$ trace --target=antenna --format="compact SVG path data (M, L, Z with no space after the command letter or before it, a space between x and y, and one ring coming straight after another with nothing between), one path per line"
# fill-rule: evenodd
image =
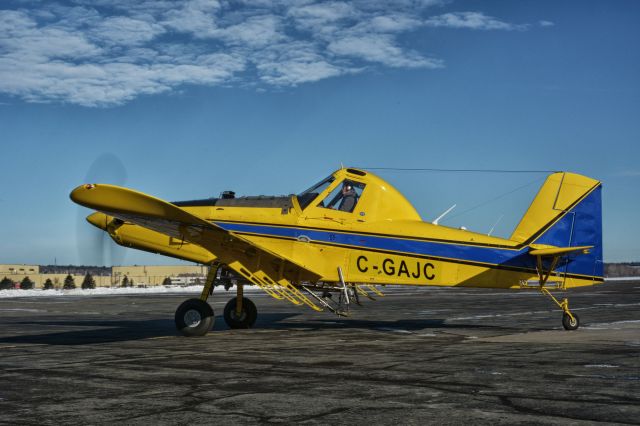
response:
M440 220L456 207L457 204L455 204L453 205L439 216L431 223L438 226Z
M487 235L490 237L495 228L502 219L504 216L505 215L501 215L491 228Z

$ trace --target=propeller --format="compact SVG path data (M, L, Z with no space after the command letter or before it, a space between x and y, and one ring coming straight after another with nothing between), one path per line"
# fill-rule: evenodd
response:
M77 220L77 244L79 259L82 265L101 266L110 266L123 264L126 249L116 244L107 233L91 225L86 219L93 211L79 205ZM122 186L126 183L127 173L122 161L115 155L111 153L103 153L95 159L88 170L83 183L105 183Z

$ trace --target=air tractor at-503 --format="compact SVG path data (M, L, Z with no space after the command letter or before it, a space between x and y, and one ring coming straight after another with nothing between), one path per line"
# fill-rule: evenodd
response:
M117 244L211 266L200 298L186 300L176 311L175 319L178 329L187 336L205 335L213 325L214 313L207 301L216 285L235 284L236 294L224 308L224 318L230 328L250 328L258 318L255 304L242 293L246 285L256 286L274 298L320 311L326 310L342 315L347 315L349 304L366 297L373 299L382 295L379 285L474 287L508 289L534 288L550 298L562 311L564 329L573 330L579 327L579 317L570 310L567 299L557 300L551 292L603 283L601 197L601 182L575 173L559 172L550 174L511 236L505 239L423 221L409 201L391 185L371 172L352 168L342 168L300 194L281 197L236 197L230 192L219 198L169 202L126 188L104 184L84 184L71 191L71 200L96 211L86 219L110 235Z

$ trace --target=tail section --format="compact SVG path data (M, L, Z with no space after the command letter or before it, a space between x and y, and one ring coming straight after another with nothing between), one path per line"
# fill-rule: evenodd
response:
M578 275L601 280L603 275L601 191L602 186L599 181L575 173L559 172L549 176L513 233L510 239L527 245L534 244L562 247L594 246L586 255L568 255L567 260L555 270L570 275Z

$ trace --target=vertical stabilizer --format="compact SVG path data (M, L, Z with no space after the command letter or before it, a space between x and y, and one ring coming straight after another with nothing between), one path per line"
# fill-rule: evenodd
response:
M563 269L567 273L599 277L603 276L602 251L602 234L601 185L599 181L574 173L561 172L550 175L545 182L510 238L523 244L540 244L561 247L594 246L588 255L569 256Z

